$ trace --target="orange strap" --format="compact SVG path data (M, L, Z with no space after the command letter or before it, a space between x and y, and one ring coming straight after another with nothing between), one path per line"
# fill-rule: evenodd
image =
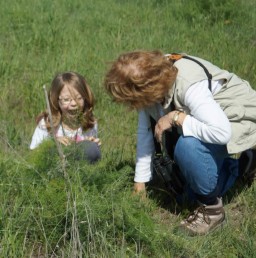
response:
M174 53L176 54L170 54L168 57L168 59L174 62L177 61L183 57L183 55L182 54L178 54Z

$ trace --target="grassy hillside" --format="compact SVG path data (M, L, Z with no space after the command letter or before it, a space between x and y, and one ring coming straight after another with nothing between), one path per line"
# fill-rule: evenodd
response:
M227 213L227 224L224 229L204 237L189 238L179 233L176 229L181 219L186 216L188 211L172 204L166 206L163 199L150 198L144 200L132 195L133 176L136 145L137 114L111 102L104 90L102 84L109 62L118 56L121 52L139 49L159 49L166 53L173 52L184 52L207 59L251 82L252 86L256 89L256 67L255 63L256 51L256 4L254 0L179 0L55 0L12 0L1 1L0 16L0 76L1 80L0 113L0 257L93 257L254 257L256 250L256 221L255 204L256 190L255 183L250 187L236 186L224 200ZM97 100L95 112L99 123L99 135L102 141L102 161L93 167L68 157L67 169L64 173L53 142L47 142L31 153L28 148L35 125L34 117L45 108L43 85L48 87L54 75L58 72L69 70L77 71L85 76L92 88Z

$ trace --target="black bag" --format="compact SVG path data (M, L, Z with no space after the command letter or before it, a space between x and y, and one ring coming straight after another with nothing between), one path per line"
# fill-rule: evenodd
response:
M179 176L179 172L180 172L177 165L171 160L169 156L163 156L155 155L154 159L153 160L153 165L154 173L156 173L159 179L160 177L165 186L167 191L171 193L172 195L176 196L183 193L183 183Z
M172 195L176 196L183 193L183 185L184 185L180 172L179 168L173 159L173 154L175 146L179 136L176 128L173 128L172 132L167 132L169 131L164 132L165 137L162 137L166 140L164 145L169 148L163 152L160 145L156 140L154 136L154 131L156 122L151 116L150 118L152 131L153 133L155 149L155 153L154 157L152 161L153 165L153 180L161 180L164 186L166 191L167 191Z

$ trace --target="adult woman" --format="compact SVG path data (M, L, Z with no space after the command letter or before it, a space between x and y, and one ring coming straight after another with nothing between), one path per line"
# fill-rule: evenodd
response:
M112 65L106 76L105 87L115 101L126 104L133 108L139 110L139 121L137 139L137 158L135 176L135 192L145 191L145 183L151 179L151 162L154 151L154 144L150 124L150 117L157 121L155 128L155 138L161 142L163 132L177 126L181 133L174 150L174 159L180 169L182 177L195 195L200 204L194 213L181 223L181 227L191 234L204 234L222 224L225 218L221 196L232 185L232 181L227 188L227 182L229 178L229 172L223 169L226 160L233 154L240 153L256 145L256 93L248 83L234 74L219 68L209 62L199 58L188 56L184 57L180 55L175 58L171 55L164 55L159 51L136 51L120 55Z

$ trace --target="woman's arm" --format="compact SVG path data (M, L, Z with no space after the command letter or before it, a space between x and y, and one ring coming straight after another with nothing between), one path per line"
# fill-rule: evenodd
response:
M136 161L135 176L134 181L137 183L144 183L150 181L151 175L151 161L154 150L154 145L151 127L149 123L149 119L148 116L144 110L139 111L138 127L137 134L137 150Z
M192 136L201 140L208 143L221 144L227 144L231 137L231 126L229 121L227 117L224 112L219 105L214 99L212 94L208 88L208 81L206 80L201 82L196 83L189 88L185 95L184 103L186 107L190 110L190 115L187 115L184 119L182 126L184 136Z

